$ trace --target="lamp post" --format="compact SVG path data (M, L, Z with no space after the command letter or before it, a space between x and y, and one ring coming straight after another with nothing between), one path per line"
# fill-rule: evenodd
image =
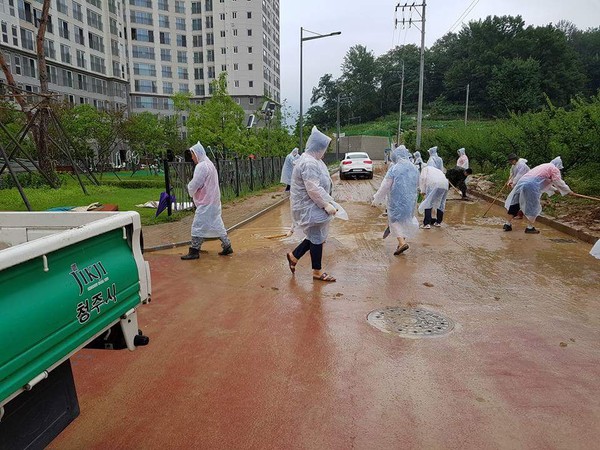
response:
M318 39L341 34L341 32L339 31L326 34L321 34L310 31L305 29L301 27L300 30L300 100L299 123L299 151L302 151L303 147L303 97L302 99L303 91L303 42L310 40ZM315 35L313 36L303 37L304 30Z

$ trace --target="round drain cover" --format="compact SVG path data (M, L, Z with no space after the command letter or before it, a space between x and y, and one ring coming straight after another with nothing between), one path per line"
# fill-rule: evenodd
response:
M385 332L397 334L403 337L408 337L419 338L429 336L437 336L445 334L451 331L454 326L453 322L448 318L438 313L421 308L387 307L369 312L366 320L373 326L378 329Z

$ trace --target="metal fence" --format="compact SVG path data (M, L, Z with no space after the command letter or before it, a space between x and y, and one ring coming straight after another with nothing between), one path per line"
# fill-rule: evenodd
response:
M285 157L265 157L252 159L248 158L218 159L213 161L218 173L222 200L228 200L252 191L259 190L279 182ZM165 191L176 197L176 209L185 209L189 207L192 201L187 191L187 184L192 179L194 170L194 162L165 162Z

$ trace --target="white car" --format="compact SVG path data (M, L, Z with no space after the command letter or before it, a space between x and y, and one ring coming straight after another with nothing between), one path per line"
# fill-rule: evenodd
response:
M350 176L364 176L369 179L373 179L373 163L368 154L364 152L351 152L346 154L340 165L339 173L342 180L346 179Z

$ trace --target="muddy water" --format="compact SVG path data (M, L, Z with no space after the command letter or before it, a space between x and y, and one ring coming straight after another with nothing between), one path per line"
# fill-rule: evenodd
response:
M154 285L152 304L140 310L140 321L152 344L133 353L80 351L74 362L82 415L53 445L58 448L593 448L600 438L600 349L600 307L599 262L587 254L591 246L540 225L541 235L524 235L524 224L515 224L513 233L502 232L501 208L493 208L490 217L481 218L487 203L449 200L443 228L420 231L405 255L394 257L395 240L380 238L388 220L369 201L380 179L336 181L335 195L351 217L349 222L334 220L325 250L324 269L338 278L337 284L312 281L308 255L299 262L295 276L291 276L284 254L298 244L298 237L267 239L286 232L291 222L287 203L231 234L235 255L218 257L219 242L206 242L200 261L180 262L181 248L149 255ZM456 328L446 336L410 340L377 331L365 321L369 311L386 306L421 306L452 318Z

